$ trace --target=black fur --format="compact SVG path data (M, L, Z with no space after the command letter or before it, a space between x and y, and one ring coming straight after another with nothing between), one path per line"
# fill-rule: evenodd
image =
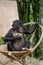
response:
M30 42L26 43L25 39L23 34L29 34L33 33L35 29L36 29L38 25L36 24L33 25L30 31L29 29L27 30L25 30L22 23L20 20L16 20L14 21L13 21L12 28L8 31L8 32L4 38L4 42L8 42L7 47L9 52L10 51L21 51L22 49L22 47L30 48ZM21 27L23 27L23 29L24 29L22 34L23 36L22 37L18 36L13 36L13 32L16 30L18 34L18 29ZM18 49L14 47L14 43L15 44L17 43L14 41L19 40L22 39L21 46L19 46L19 42L17 45L20 47ZM14 27L15 25L15 28L13 28ZM14 34L15 34L15 33L14 32Z

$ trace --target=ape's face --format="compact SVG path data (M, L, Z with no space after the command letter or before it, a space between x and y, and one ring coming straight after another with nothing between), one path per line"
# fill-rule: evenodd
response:
M21 27L17 30L19 30L19 32L23 33L23 27Z
M13 30L17 32L17 31L21 33L23 33L23 27L19 26L20 27L13 26L13 28L12 26Z

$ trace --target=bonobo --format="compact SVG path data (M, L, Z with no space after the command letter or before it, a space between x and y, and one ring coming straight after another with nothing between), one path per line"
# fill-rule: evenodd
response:
M29 34L33 33L36 28L37 28L38 24L37 23L33 25L32 26L31 30L28 29L28 30L25 29L22 22L20 20L17 20L13 21L12 27L5 36L4 38L4 42L8 42L7 45L8 52L9 51L21 51L23 47L24 48L30 48L30 42L26 43L24 36L24 34Z

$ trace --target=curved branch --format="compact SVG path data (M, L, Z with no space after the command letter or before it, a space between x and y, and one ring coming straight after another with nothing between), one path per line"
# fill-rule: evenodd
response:
M32 47L32 52L39 46L42 40L43 36L43 26L39 25L39 26L42 30L42 34L38 42L34 47L33 49Z
M42 33L40 38L38 42L34 47L29 49L32 53L38 46L39 46L41 41L43 37L43 27L40 23L39 26L42 30ZM31 22L23 24L25 26L32 24L35 24L37 22ZM31 39L30 40L32 41L34 36L34 32L33 35Z
M32 41L35 35L35 33L36 29L33 33L31 38L30 39L31 44L32 42Z

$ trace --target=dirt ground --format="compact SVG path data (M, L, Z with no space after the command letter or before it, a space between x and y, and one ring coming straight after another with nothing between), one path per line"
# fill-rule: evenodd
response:
M1 37L5 36L5 35L11 27L13 21L19 19L18 14L17 4L16 0L12 1L14 0L10 1L11 0L7 1L9 0L0 0L0 36L3 36Z
M13 60L11 59L0 53L0 65L23 65L18 62L19 61ZM39 61L39 60L32 57L30 58L28 55L25 60L26 65L42 65L43 64L43 60L41 61Z

